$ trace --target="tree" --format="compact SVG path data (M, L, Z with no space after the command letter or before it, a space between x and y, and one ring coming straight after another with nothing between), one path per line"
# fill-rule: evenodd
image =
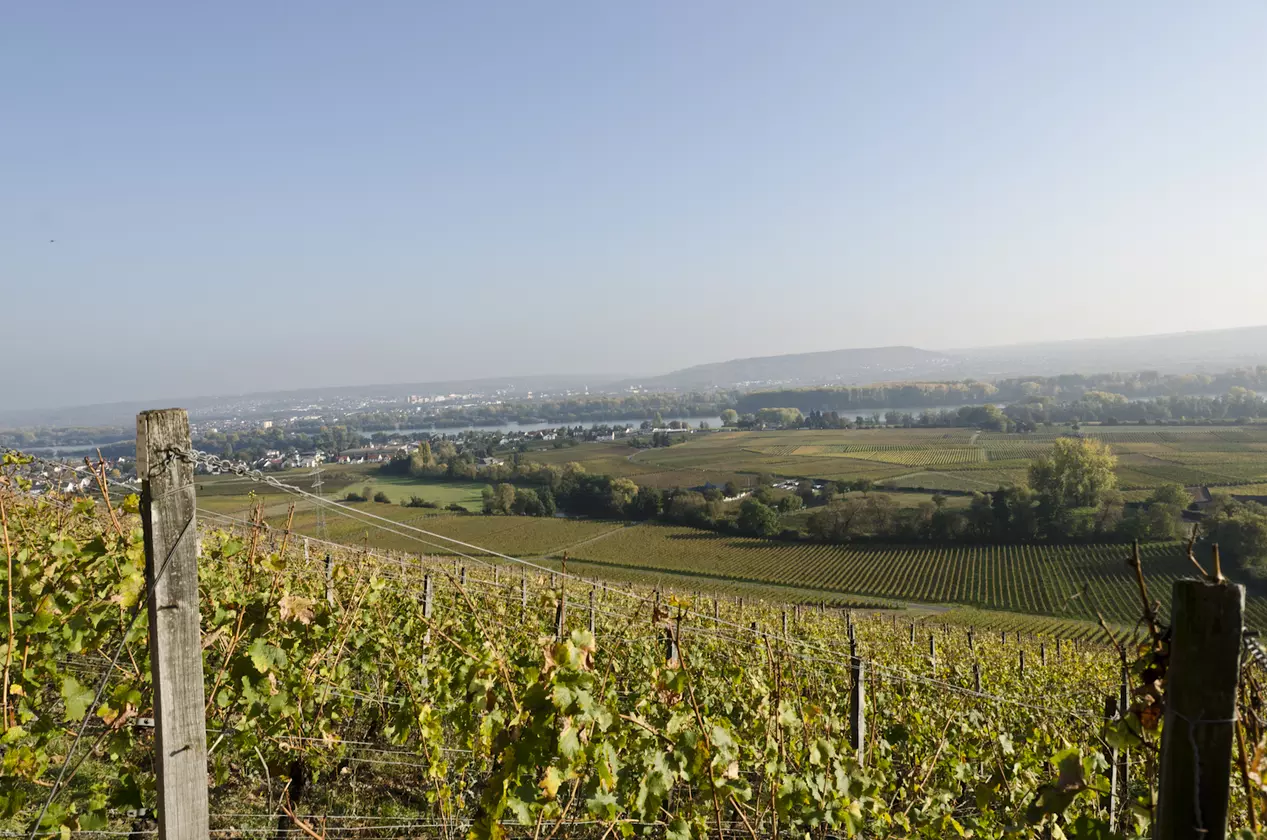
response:
M423 475L427 469L433 465L434 461L431 448L429 442L423 441L409 456L409 464L408 471L411 476L417 477Z
M865 498L865 504L866 514L870 521L871 531L876 534L885 534L891 531L898 509L897 503L888 494L878 493Z
M625 478L611 479L610 488L610 508L613 514L619 516L624 514L627 508L635 497L639 488L633 481Z
M740 490L737 484L732 480L730 480L725 483L723 490L724 493L727 498L733 498L739 495Z
M1204 525L1211 539L1218 543L1222 551L1232 556L1246 568L1260 575L1267 573L1267 508L1255 503L1239 503L1223 495L1217 498Z
M540 498L536 491L532 489L519 488L515 490L511 510L514 515L545 516L545 510Z
M979 492L973 492L967 515L967 529L975 539L986 539L993 533L994 529L995 514L991 497Z
M738 413L733 409L727 409L721 411L720 418L723 426L734 426L738 423L739 417Z
M816 511L809 519L807 526L809 531L815 538L829 542L844 542L861 532L861 523L865 517L865 501L857 497L848 497Z
M1179 484L1170 483L1162 485L1156 488L1147 500L1148 505L1157 504L1171 505L1181 509L1186 508L1192 501L1191 495Z
M1122 522L1125 508L1125 500L1123 494L1117 490L1110 490L1102 494L1102 498L1094 519L1096 532L1101 535L1108 535L1117 531Z
M674 493L665 507L665 516L675 522L703 527L710 527L715 523L709 504L700 493L692 491Z
M640 486L633 500L628 509L628 515L633 518L642 520L653 519L660 515L663 508L663 493L656 488L644 486Z
M778 511L781 513L790 513L801 509L805 506L802 498L798 495L788 495L779 500L778 505Z
M760 421L769 425L782 426L796 426L802 422L803 417L799 409L793 408L763 408L758 410L757 417Z
M1032 462L1029 469L1029 482L1045 509L1053 513L1079 507L1092 507L1098 505L1102 494L1116 487L1116 475L1113 471L1118 459L1105 444L1095 438L1059 438L1053 443L1051 451Z
M373 496L373 501L377 503L383 503L390 504L391 500L384 491L376 491Z
M777 534L780 526L778 513L773 509L755 499L745 499L741 505L737 523L739 529L745 533L760 537L768 537Z
M1153 540L1162 541L1174 540L1182 536L1181 508L1176 505L1157 502L1150 504L1141 516L1141 524L1144 538Z
M802 480L797 487L796 493L800 498L805 506L811 505L814 499L814 493L813 482L809 480Z
M516 498L516 490L514 486L508 483L500 483L491 488L485 488L482 494L483 498L483 508L485 513L505 515L512 513Z
M554 517L557 512L557 503L554 494L549 487L545 487L537 491L542 505L542 512L540 515L544 517Z

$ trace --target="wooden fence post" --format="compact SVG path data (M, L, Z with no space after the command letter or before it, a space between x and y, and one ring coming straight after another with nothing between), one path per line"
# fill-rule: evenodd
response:
M971 652L975 652L975 640L973 628L969 628L967 632L967 640L970 653Z
M564 584L560 583L558 594L558 598L555 621L555 627L556 639L561 640L564 638L566 617L566 593Z
M782 633L783 637L787 638L788 632L788 618L786 609L781 610Z
M526 571L524 571L521 576L521 584L520 588L521 600L521 618L526 618L528 603L528 591L527 586Z
M1243 632L1244 587L1224 582L1212 584L1202 580L1177 580L1172 588L1170 657L1167 670L1155 840L1200 836L1208 840L1226 838L1233 740Z
M979 662L973 662L973 669L974 689L977 694L982 694L981 676L980 667Z
M462 587L466 588L468 580L467 575L467 569L464 565L460 570L459 577L459 582Z
M1118 750L1106 744L1102 751L1103 756L1108 766L1108 791L1102 794L1100 798L1102 808L1107 809L1109 816L1109 831L1115 831L1118 811ZM1106 723L1116 720L1118 716L1118 698L1113 695L1105 695L1104 716Z
M865 663L858 655L856 641L850 640L850 657L852 681L852 690L850 696L850 725L849 734L850 744L860 765L864 762L866 737L865 720L865 684L866 672Z
M430 574L424 574L423 587L423 617L429 622L433 614L433 604L434 598L433 581ZM432 638L429 623L423 638L424 651L421 658L425 666L427 660Z
M595 588L592 586L589 593L589 610L588 629L592 636L595 632L596 620L596 606L595 602L596 596Z
M1045 643L1040 643L1040 666L1046 667L1047 661L1046 652L1046 648Z
M1024 648L1020 648L1019 652L1019 676L1024 679L1025 673L1025 652Z
M335 607L335 593L333 577L334 569L334 562L331 554L327 552L325 558L325 577L326 599L330 607Z
M206 840L209 829L206 723L196 543L197 536L196 501L192 459L186 454L192 447L187 413L182 408L142 412L137 417L137 473L142 485L140 509L144 533L150 654L155 716L154 760L157 780L158 836L164 840Z
M929 642L928 647L932 673L935 677L937 668L936 647L936 641L934 633L930 632L929 635Z
M1119 785L1119 802L1126 802L1129 798L1130 787L1129 758L1130 754L1129 750L1123 749L1118 752L1118 762L1117 777ZM1120 654L1120 680L1118 700L1119 713L1125 715L1130 707L1130 687L1129 674L1124 649Z

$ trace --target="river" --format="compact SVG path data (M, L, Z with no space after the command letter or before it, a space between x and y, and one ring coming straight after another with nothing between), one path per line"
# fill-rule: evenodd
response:
M621 426L638 426L643 419L617 420L567 423L553 422L531 423L508 423L473 426L430 427L383 430L390 434L408 435L425 433L454 435L468 432L519 432L523 433L551 429L580 426L587 429L594 425ZM663 417L665 423L676 421L689 423L692 428L698 428L700 422L707 422L711 428L716 429L722 426L721 417ZM360 432L363 438L370 438L375 432Z

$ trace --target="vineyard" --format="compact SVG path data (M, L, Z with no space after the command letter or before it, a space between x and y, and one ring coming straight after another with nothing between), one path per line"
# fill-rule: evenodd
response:
M605 584L497 558L389 555L327 543L262 524L243 529L202 531L198 562L210 836L335 838L456 837L893 837L1105 836L1111 822L1123 837L1147 833L1155 753L1122 754L1115 784L1102 757L1102 698L1119 690L1119 664L1112 648L932 622L917 625L889 617ZM29 499L8 492L3 499L10 591L23 593L8 649L24 651L6 685L0 830L50 836L154 834L153 699L142 543L134 496L107 513L89 500ZM1056 794L1074 767L1086 786ZM1242 812L1247 788L1235 788L1233 820ZM1141 742L1109 721L1123 746Z
M772 584L817 588L825 591L900 600L966 604L984 608L1092 620L1100 614L1110 621L1131 622L1139 611L1126 561L1130 548L1122 545L997 545L952 547L782 544L766 540L722 535L679 526L642 524L572 550L573 558L599 563ZM1188 575L1192 568L1180 543L1162 543L1143 546L1142 555L1147 576L1158 583L1160 593L1168 592L1171 581ZM1251 595L1246 611L1252 626L1267 627L1267 600Z

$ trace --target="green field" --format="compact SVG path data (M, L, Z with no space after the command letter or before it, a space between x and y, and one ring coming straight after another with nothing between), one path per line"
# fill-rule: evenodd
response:
M394 504L399 504L417 496L429 502L436 502L442 507L452 504L458 504L473 512L481 511L482 507L482 490L485 484L472 482L422 481L402 476L367 476L365 480L349 485L348 490L360 493L363 487L369 487L372 495L380 491L386 494Z
M758 474L820 480L870 480L896 488L972 492L1024 481L1029 461L1042 455L1066 428L1027 434L988 433L965 429L917 429L729 431L695 435L672 447L638 450L618 444L600 443L528 453L527 458L552 463L579 462L588 472L625 476L641 484L665 489L735 482L744 487ZM1245 427L1151 427L1145 426L1083 427L1082 434L1105 440L1119 458L1118 483L1126 491L1145 491L1166 483L1226 488L1267 483L1267 424Z

